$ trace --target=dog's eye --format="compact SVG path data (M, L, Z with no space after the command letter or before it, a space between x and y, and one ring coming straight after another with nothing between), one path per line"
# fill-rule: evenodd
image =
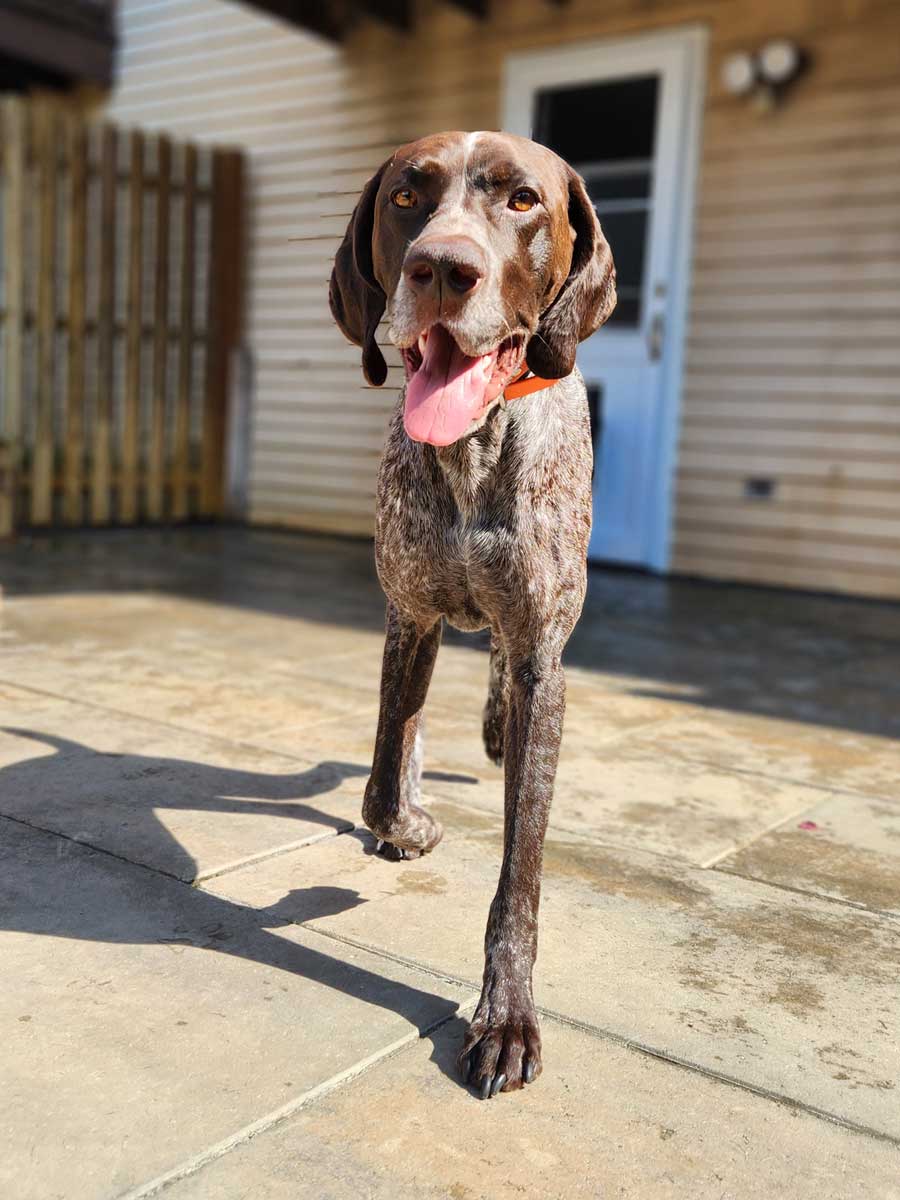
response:
M393 204L397 207L407 209L415 207L418 202L418 196L414 191L408 188L398 188L392 192L390 199Z
M537 196L531 189L523 188L515 192L510 198L508 207L518 212L526 212L532 209L539 201Z

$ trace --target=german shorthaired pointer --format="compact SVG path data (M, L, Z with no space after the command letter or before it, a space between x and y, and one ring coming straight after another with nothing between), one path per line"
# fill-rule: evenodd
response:
M373 386L384 383L387 370L375 333L387 310L391 340L402 352L407 382L391 421L377 488L375 553L387 611L378 732L362 815L386 855L405 860L435 849L443 829L419 803L422 759L422 711L445 620L463 631L491 628L489 693L482 726L488 756L505 767L505 825L503 863L487 926L482 994L460 1054L460 1069L484 1098L529 1084L541 1070L541 1039L532 994L543 847L560 744L565 698L561 654L583 606L591 509L592 452L585 387L574 362L577 345L605 321L615 305L615 275L610 252L581 178L549 149L507 134L448 132L400 147L365 186L336 257L329 294L332 312L344 335L361 347L364 375Z

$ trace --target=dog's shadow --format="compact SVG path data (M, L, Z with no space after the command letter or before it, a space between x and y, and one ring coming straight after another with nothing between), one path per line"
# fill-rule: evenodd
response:
M368 777L368 767L334 760L293 774L268 774L150 755L109 755L72 740L28 730L6 729L2 732L41 743L53 750L0 768L0 815L8 818L0 845L0 930L110 943L170 945L174 949L222 953L296 975L364 1003L398 1014L424 1037L456 1015L459 1003L362 965L367 953L343 946L340 959L325 952L327 938L306 924L350 910L367 902L355 889L326 885L293 889L272 905L254 908L194 886L196 862L156 815L163 808L193 809L203 813L262 813L338 831L351 827L344 819L306 802L346 779ZM432 1058L446 1075L458 1080L454 1065L436 1043ZM362 855L375 847L370 835L357 831L349 837ZM476 782L469 776L431 773L458 783Z

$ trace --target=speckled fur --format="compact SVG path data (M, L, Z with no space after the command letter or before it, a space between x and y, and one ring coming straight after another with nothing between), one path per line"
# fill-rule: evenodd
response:
M483 989L460 1056L463 1073L487 1096L528 1084L541 1070L541 1040L532 994L543 847L561 739L565 700L561 654L581 611L586 585L586 553L590 529L592 452L585 387L574 363L574 347L607 316L615 300L611 257L576 176L543 148L490 135L503 154L528 153L541 169L554 171L557 200L542 229L566 240L546 256L570 274L542 310L531 296L534 318L529 325L529 361L565 366L557 383L506 403L495 403L472 430L446 449L411 441L403 426L403 394L391 420L377 487L375 551L379 576L388 601L380 712L373 766L363 805L363 819L393 857L413 857L433 850L442 836L441 827L419 803L422 750L422 711L445 620L463 630L492 629L490 689L484 717L485 748L505 771L505 826L503 864L486 931ZM352 286L354 264L366 253L351 244L364 220L371 238L372 221L358 206L332 281L332 308L342 328L362 346L372 372L371 317ZM441 135L429 142L429 152L453 158L462 135ZM587 248L565 220L568 185L570 222L586 225ZM374 257L404 252L389 241ZM546 292L546 281L537 277L533 286Z

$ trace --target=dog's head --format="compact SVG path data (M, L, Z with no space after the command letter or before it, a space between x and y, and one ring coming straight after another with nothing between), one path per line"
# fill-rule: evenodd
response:
M577 345L605 321L615 305L615 274L611 254L581 178L552 151L527 139L506 134L450 132L427 137L398 149L365 186L336 257L330 288L331 311L346 337L363 348L363 370L370 383L380 386L386 378L386 364L374 336L386 309L391 338L403 354L407 377L405 427L411 439L447 446L478 427L511 379L526 366L538 376L557 379L572 372Z

